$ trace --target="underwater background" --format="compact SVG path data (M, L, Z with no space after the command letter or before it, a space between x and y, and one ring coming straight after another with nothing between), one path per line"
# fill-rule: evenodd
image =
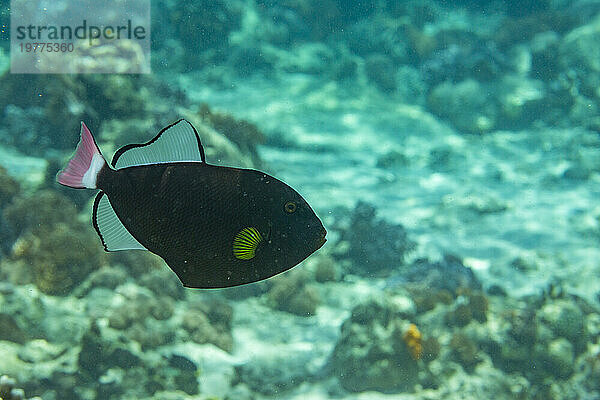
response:
M0 48L0 399L75 399L246 400L257 399L600 399L600 2L593 0L452 1L336 0L152 0L152 75L19 75L8 72L10 43L4 28ZM140 251L105 253L90 221L94 192L60 188L54 177L76 147L81 120L91 127L104 154L110 157L121 145L150 141L161 128L183 117L208 132L201 137L209 163L261 169L283 180L301 193L320 216L329 233L327 245L291 271L259 283L223 290L186 290L159 257ZM9 1L1 0L0 26L7 27L10 19Z

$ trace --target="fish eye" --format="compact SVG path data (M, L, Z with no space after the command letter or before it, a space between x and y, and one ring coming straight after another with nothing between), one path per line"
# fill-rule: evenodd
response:
M289 201L285 203L284 208L285 212L289 213L290 214L295 212L297 208L297 206L295 202Z

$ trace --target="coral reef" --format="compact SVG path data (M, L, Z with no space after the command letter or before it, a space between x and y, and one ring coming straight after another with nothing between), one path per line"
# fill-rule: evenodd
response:
M318 306L320 302L318 293L315 288L310 285L308 274L303 271L294 271L274 278L272 287L267 294L268 303L271 307L297 315L307 317L315 314Z
M27 76L7 73L0 77L0 84L7 95L0 98L0 120L2 127L0 131L0 142L13 146L28 154L35 154L44 155L50 148L71 149L77 143L79 126L81 118L90 121L95 114L91 107L85 107L86 91L85 84L77 78L65 75L33 75ZM45 88L42 96L39 88Z
M139 277L138 284L146 287L152 291L157 295L164 296L168 296L173 299L178 300L183 300L185 297L185 288L180 283L172 274L170 270L164 266L159 267L161 268L152 269Z
M17 149L26 154L49 157L47 178L49 186L54 185L54 173L64 164L67 155L53 150L71 152L77 143L80 121L86 121L107 154L116 147L134 142L146 142L163 127L181 117L187 117L197 126L209 157L240 166L250 167L261 162L254 147L265 139L261 132L251 123L235 119L227 114L206 112L206 128L198 127L202 119L198 113L187 109L189 101L181 91L149 75L93 75L33 75L27 76L5 73L0 76L0 83L6 96L0 96L0 143ZM193 10L184 10L188 5L178 6L171 2L164 2L156 7L179 8L182 21L187 21L196 28L194 20L198 13L216 23L221 23L228 32L232 29L229 18L220 14L229 7L220 2L212 4L213 8L197 7ZM73 198L79 206L88 200L90 193L69 191L67 195ZM211 121L221 132L208 128ZM187 25L178 21L177 26ZM186 44L198 42L186 40ZM224 138L224 134L229 135L230 139Z
M120 343L112 343L103 338L99 327L96 322L92 322L90 328L83 336L81 342L81 349L78 358L78 365L83 373L97 379L111 367L119 367L130 368L140 364L140 357Z
M428 86L427 107L437 115L447 120L462 133L484 133L499 129L523 129L538 120L557 125L564 121L564 110L569 108L571 121L593 127L595 113L591 111L597 106L597 96L593 94L594 80L593 53L581 47L593 42L595 22L573 29L583 19L578 13L547 9L530 15L531 9L525 14L503 19L492 36L462 29L441 29L431 39L433 48L425 54L420 67Z
M132 77L112 76L55 75L32 75L27 78L23 75L5 74L0 79L1 84L8 95L0 97L0 104L2 128L0 132L0 141L19 149L28 154L45 154L50 148L72 150L78 139L79 125L81 120L92 121L100 114L123 116L130 115L127 110L139 111L140 98L140 86L132 84L139 81ZM44 96L40 95L39 87L44 87Z
M243 152L251 155L255 164L260 164L260 159L258 155L256 146L265 143L265 135L254 124L244 120L238 120L229 114L212 111L205 102L200 107L199 112L201 120L236 144Z
M73 295L80 297L84 297L88 294L95 288L106 288L112 290L116 289L120 285L127 281L128 276L124 268L117 266L104 266L89 274L85 281L78 286L73 292Z
M36 339L44 339L51 342L60 343L72 343L78 340L87 324L82 310L73 308L73 303L68 304L68 298L47 296L32 285L18 286L4 280L0 286L0 307L2 311L5 328L11 328L10 332L3 331L4 338L12 337L15 345ZM20 375L15 375L12 370L3 370L20 378ZM19 334L19 338L13 336Z
M133 75L111 74L107 75L95 74L85 75L81 84L85 87L85 100L90 102L89 107L97 113L101 115L107 115L113 118L138 118L143 115L149 103L147 99L150 94L146 86L150 86L150 82L145 82L143 77L139 75Z
M556 301L546 304L539 310L538 317L543 324L549 327L556 336L565 338L571 343L576 345L577 349L582 350L585 346L587 340L585 316L580 306L570 299L557 299Z
M449 297L446 295L449 293L454 296L463 293L468 293L468 289L481 290L482 286L480 281L475 275L472 269L464 265L462 259L456 256L447 253L440 261L433 261L426 259L417 259L401 272L402 279L412 283L415 287L433 289L441 292L432 296L439 298L442 302Z
M311 371L310 356L308 353L294 353L293 356L287 353L281 354L268 352L267 354L258 357L251 363L245 364L235 367L236 377L235 382L239 382L248 388L254 391L265 395L274 396L278 396L283 392L289 390L307 380L315 373Z
M334 281L338 278L338 273L335 261L332 257L326 255L318 258L315 265L314 270L314 275L316 282L322 283L329 281Z
M122 331L130 339L135 341L141 345L143 349L154 348L171 342L175 339L175 334L168 324L162 324L158 321L163 321L172 317L174 312L174 305L172 300L168 296L156 297L146 289L131 285L124 285L116 291L124 297L123 301L119 303L110 310L108 317L108 323L111 328Z
M23 389L16 387L17 385L16 380L6 375L0 375L0 399L5 400L25 400L30 399L25 397L25 392ZM42 400L38 397L34 397L29 400Z
M422 353L421 356L425 362L429 362L439 357L441 349L439 341L434 337L430 336L421 340Z
M21 75L8 73L8 41L0 41L0 163L0 221L0 373L14 377L19 384L0 376L0 398L86 399L239 400L289 398L531 399L597 399L600 392L600 294L595 286L600 221L596 185L600 172L600 53L600 3L594 1L546 0L507 1L279 0L191 2L153 1L153 67L160 75ZM314 200L330 235L328 244L299 269L260 283L219 291L194 291L183 288L161 259L145 251L105 254L89 223L90 192L56 189L55 175L77 142L80 119L88 122L106 156L123 144L148 142L163 127L179 118L189 119L199 131L209 162L245 167L267 166ZM7 4L0 5L0 25L9 24ZM398 212L407 228L382 217ZM30 168L31 159L48 166L45 173ZM336 207L352 205L357 198L369 199L344 212Z
M575 371L574 367L575 361L579 356L586 357L586 351L591 339L585 320L597 318L598 312L594 307L577 297L563 295L558 298L537 298L529 299L528 304L521 304L521 307L508 312L503 316L510 327L499 341L484 342L484 346L494 362L498 367L509 372L519 371L535 384L543 382L545 378L569 379Z
M425 355L429 361L437 351L434 342L424 341L421 333L415 325L403 320L397 308L389 302L372 301L353 308L351 315L342 325L341 336L334 349L329 362L330 369L346 390L357 392L371 390L390 392L411 391L419 381L419 365L417 361Z
M479 350L477 344L464 333L458 332L453 335L449 344L453 357L469 372L473 372L475 365L480 361L479 354Z
M33 277L33 281L39 289L48 294L66 294L85 279L89 274L105 262L104 254L97 244L95 235L88 227L77 229L62 223L58 223L51 226L41 226L22 235L13 246L11 257L14 261L23 262L20 268L31 268L31 273Z
M374 207L359 200L350 216L349 220L338 224L341 231L340 242L335 255L339 258L346 258L352 261L346 272L364 276L371 276L378 273L393 270L404 264L405 258L415 247L415 243L409 239L404 227L399 224L391 224L384 220L376 218L376 211Z
M157 104L149 100L149 89L158 85L149 78L139 75L30 75L6 74L0 76L0 83L8 95L0 97L0 142L14 147L27 154L46 155L50 149L55 149L72 151L78 140L79 125L82 120L86 120L94 132L98 126L105 123L99 116L108 116L115 119L146 118L150 108L157 109ZM171 91L164 95L169 98L176 96ZM39 88L44 88L43 94Z
M233 310L229 304L219 301L212 301L207 303L201 302L192 304L183 316L182 325L190 340L200 344L211 343L226 351L231 352L233 348L233 341L231 329Z
M559 390L581 390L581 383L594 373L593 368L600 329L598 308L577 296L567 294L561 287L551 287L545 294L516 299L509 299L505 297L489 297L478 290L466 287L458 287L452 292L446 289L442 290L438 300L429 299L426 303L420 295L425 289L409 282L407 289L415 303L417 314L410 318L415 321L415 327L408 325L402 338L406 344L417 343L421 345L421 359L436 366L438 362L458 364L468 376L481 374L480 370L492 362L495 369L520 377L528 384L528 391L532 398L552 398L548 391L547 381L554 380ZM438 387L440 381L434 376L420 374L418 381L423 386ZM418 340L417 324L420 330L437 332L439 336ZM386 292L389 301L406 289L390 288ZM346 320L337 348L345 340L344 329L348 329ZM353 342L354 346L361 348L364 344ZM435 291L425 295L436 298ZM377 315L377 311L371 309L368 314ZM381 328L372 327L371 330L381 332ZM371 343L377 343L376 338L371 338ZM350 372L337 370L342 375ZM361 331L354 327L355 334ZM354 309L353 317L358 313Z
M165 390L181 390L191 395L199 394L199 389L197 378L199 370L196 364L183 355L174 353L158 358L148 358L128 342L121 340L112 340L103 333L103 329L98 326L97 322L93 321L90 327L81 340L81 348L77 361L82 376L74 378L93 387L98 395L104 398L120 397L141 398Z
M483 133L492 130L496 124L496 111L488 90L487 92L477 80L471 78L457 83L446 81L432 89L428 98L428 107L435 113L443 118L447 118L460 130L469 133Z
M4 271L19 281L33 281L40 290L50 294L67 294L79 284L93 271L106 262L105 254L98 245L96 235L88 225L77 220L77 209L69 199L51 190L41 190L28 195L21 195L14 197L11 203L4 208L2 216L7 226L7 230L10 234L9 241L11 245L10 259L16 265L6 266Z
M4 208L3 215L9 227L17 237L26 232L39 227L47 227L59 223L68 223L72 221L73 226L78 225L75 219L78 213L76 207L69 199L53 190L42 190L31 194L19 196L13 199L12 203Z
M446 289L437 290L423 291L421 287L413 288L407 288L411 294L411 297L415 305L417 313L421 314L434 309L439 304L443 304L450 305L454 300L454 294Z
M459 297L460 300L446 316L446 323L450 326L457 326L462 327L468 325L473 320L483 323L487 320L488 302L487 298L480 292L465 291L467 292Z

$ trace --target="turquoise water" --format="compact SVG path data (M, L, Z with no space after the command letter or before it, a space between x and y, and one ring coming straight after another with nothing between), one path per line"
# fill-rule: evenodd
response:
M600 3L588 0L447 2L443 1L342 0L168 1L152 1L152 74L137 75L101 74L11 74L8 36L0 44L0 376L0 398L85 399L549 399L600 399L600 113ZM87 123L108 160L123 144L148 142L163 128L183 117L199 129L208 163L262 170L288 183L306 198L329 231L326 246L286 273L255 284L220 290L186 290L161 258L144 251L105 252L90 220L95 191L63 188L54 179L77 145L81 120ZM10 9L2 2L0 25L9 25Z

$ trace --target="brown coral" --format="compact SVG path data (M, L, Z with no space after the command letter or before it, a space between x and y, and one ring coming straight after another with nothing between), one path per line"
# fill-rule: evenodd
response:
M63 223L59 223L51 225L44 225L25 234L14 244L12 257L17 261L23 261L25 265L32 270L33 281L40 290L48 294L66 294L85 279L91 272L103 264L105 257L92 232L88 229L81 228L77 229Z
M422 359L426 362L432 361L438 357L440 352L440 346L439 342L436 338L432 337L426 337L422 342L423 353L422 354Z
M315 279L319 283L330 281L335 281L337 276L335 261L334 259L328 256L320 256L317 260L314 273Z
M271 307L297 315L307 317L316 314L316 310L320 302L319 296L314 287L307 285L309 278L303 271L284 274L273 279L273 286L268 294L268 301Z
M450 346L453 355L460 364L469 372L473 371L476 364L480 361L479 350L477 344L465 334L461 332L458 332L453 335L450 342Z
M18 196L13 199L12 203L5 208L3 214L5 220L10 227L17 236L22 233L40 226L46 226L61 222L66 222L74 221L77 215L77 210L73 202L66 197L53 190L40 190L29 196Z
M418 313L421 314L431 310L435 308L437 304L450 304L453 302L454 298L453 294L448 290L444 289L436 290L432 290L425 292L418 288L414 288L409 287L408 289L415 304Z
M487 315L489 304L487 298L483 293L469 289L459 289L457 292L462 302L457 302L455 308L446 315L445 319L447 324L451 326L456 326L463 327L470 323L473 319L481 323L487 321Z
M79 284L93 271L105 263L105 256L96 236L90 227L77 219L77 209L72 201L53 190L41 190L27 196L16 196L3 212L3 218L16 239L12 246L11 256L13 263L7 264L9 275L18 281L34 282L42 292L49 294L66 294Z
M237 145L243 152L251 154L254 163L259 164L260 162L256 148L257 144L263 144L266 139L264 134L254 124L244 120L239 120L235 118L230 114L212 111L206 103L200 105L199 113L203 121Z
M231 332L231 326L233 315L233 309L227 303L218 301L202 303L192 304L189 310L183 315L182 326L188 334L191 340L197 343L211 343L226 351L231 352L233 347L233 340Z

